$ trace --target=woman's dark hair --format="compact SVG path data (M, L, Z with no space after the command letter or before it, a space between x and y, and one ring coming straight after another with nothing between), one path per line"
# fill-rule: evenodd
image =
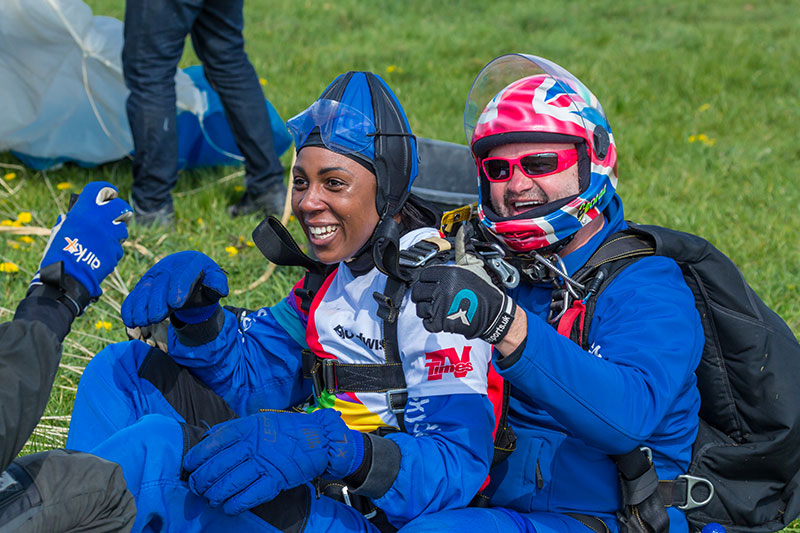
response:
M401 235L422 227L431 227L438 228L441 220L442 212L437 206L411 194L400 210L399 214L401 219L400 223Z

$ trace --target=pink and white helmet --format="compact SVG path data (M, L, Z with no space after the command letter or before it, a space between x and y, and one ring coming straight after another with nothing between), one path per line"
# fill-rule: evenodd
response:
M579 229L601 214L614 196L617 182L616 169L617 155L612 132L600 103L582 83L565 69L543 58L525 54L508 54L496 58L484 67L473 82L467 101L464 118L465 134L478 164L479 220L510 251L518 254L533 251L556 251L570 240ZM507 144L532 142L551 143L575 143L578 147L579 194L539 206L512 217L500 217L491 204L488 182L482 172L480 161L494 147Z

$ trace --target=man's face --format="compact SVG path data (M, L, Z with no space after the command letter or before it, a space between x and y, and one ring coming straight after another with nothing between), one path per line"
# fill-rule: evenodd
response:
M489 182L491 204L495 210L501 217L511 217L539 206L580 193L579 186L578 166L575 164L560 172L540 177L531 178L524 174L516 164L513 168L510 180L503 182ZM566 150L570 148L575 149L575 144L535 143L515 143L496 147L488 153L487 157L517 158L527 154Z

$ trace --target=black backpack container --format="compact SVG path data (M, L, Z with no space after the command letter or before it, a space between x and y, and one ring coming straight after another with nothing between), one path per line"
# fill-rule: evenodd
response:
M626 267L642 257L653 255L670 257L679 264L687 284L693 293L705 334L705 346L696 374L701 400L699 432L693 447L692 459L687 474L708 480L715 488L708 504L685 510L691 526L699 530L707 523L716 522L725 526L728 532L764 532L781 530L800 514L800 345L788 325L760 299L731 260L707 241L694 235L656 226L630 224L630 228L610 236L574 278L588 287L600 276L599 289L587 302L584 319L571 325L570 337L585 348L588 329L581 326L590 324L596 296ZM707 492L694 499L705 500Z

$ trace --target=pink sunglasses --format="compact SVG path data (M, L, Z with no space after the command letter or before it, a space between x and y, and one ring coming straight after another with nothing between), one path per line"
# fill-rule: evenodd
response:
M510 180L513 173L513 167L516 166L529 178L535 179L561 172L577 163L578 156L575 148L525 154L515 158L491 157L481 160L481 166L485 175L490 182L504 182Z

